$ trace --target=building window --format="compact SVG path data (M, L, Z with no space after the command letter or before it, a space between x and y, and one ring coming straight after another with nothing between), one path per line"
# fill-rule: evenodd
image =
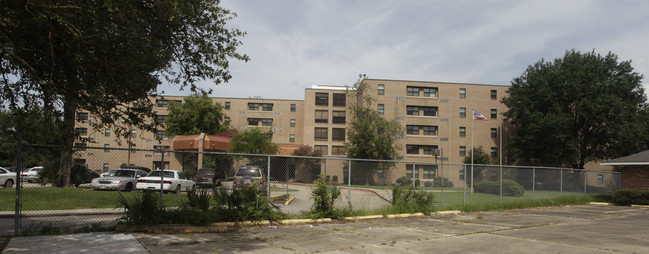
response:
M82 136L86 136L88 135L87 128L76 128L75 131L78 134L76 135Z
M417 87L407 87L407 96L419 96L420 89Z
M290 127L295 127L296 125L296 119L290 119Z
M459 154L461 157L465 157L466 155L466 146L460 146L459 149Z
M406 177L412 179L413 177L413 165L411 164L406 164ZM419 167L415 167L414 172L414 178L417 179L419 178Z
M314 137L315 141L328 141L328 129L326 128L320 128L316 127L315 129L315 133Z
M248 110L251 111L259 111L260 104L258 103L248 103Z
M497 119L497 109L491 109L491 118L493 119Z
M289 141L290 143L294 143L295 141L295 134L290 134L289 137Z
M109 163L103 163L103 171L105 172L109 171Z
M384 170L382 169L376 169L376 172L375 170L377 177L378 178L383 178L385 177Z
M163 123L161 122L165 122L168 117L167 115L156 115L156 117L157 121Z
M423 126L423 135L432 136L436 136L437 134L437 126Z
M228 110L230 109L231 103L228 101L226 101L225 104L225 109Z
M602 174L597 174L597 184L601 185L604 184L604 175Z
M328 155L328 147L325 145L315 145L314 147L314 151L319 151L321 155L325 156Z
M497 128L491 128L491 136L492 138L496 138L497 136Z
M426 97L436 98L437 96L437 88L423 88L423 96Z
M413 125L407 125L407 134L410 135L419 135L419 126Z
M87 144L85 143L75 143L74 145L77 150L80 151L86 151Z
M156 139L162 140L163 139L167 136L165 136L165 131L163 130L157 130L156 133Z
M88 120L88 113L86 112L80 112L78 113L77 114L77 120L80 121Z
M497 100L497 90L491 90L491 100Z
M315 93L315 105L320 106L326 106L330 105L328 103L329 94L327 93Z
M334 93L333 96L333 106L346 106L346 95L344 94Z
M437 108L435 107L423 107L423 115L426 116L436 116L437 110Z
M326 110L316 110L315 113L315 123L328 123L328 111Z
M259 122L260 119L256 118L250 118L246 119L248 120L248 125L251 126L258 126Z
M168 107L168 101L166 100L156 100L157 107L161 108L165 108Z
M292 112L296 112L296 104L290 104L290 111Z
M105 135L107 137L109 137L111 135L111 131L110 128L105 128L104 136Z
M332 140L335 141L345 141L345 129L343 128L332 128Z
M491 171L490 174L490 181L494 182L497 181L498 181L498 179L497 172L495 171Z
M135 151L137 148L135 144L131 144L129 147L130 150L131 148L131 152L133 153L137 152Z
M332 111L332 123L337 124L345 124L346 120L346 112L344 111Z
M332 146L332 155L343 155L344 157L345 153L345 149L344 146Z
M466 88L460 88L459 91L459 95L460 99L465 99L466 97Z
M423 148L423 154L426 155L433 155L433 150L437 149L437 146L422 146Z
M378 90L378 95L384 95L385 91L384 86L383 84L378 84L377 88Z
M422 167L423 175L423 179L434 179L436 174L437 169L437 165L425 165Z
M491 147L491 158L492 156L494 158L498 156L498 148L496 147Z
M133 138L137 138L137 130L133 129L131 131L131 137Z
M416 116L420 115L419 114L419 107L415 106L407 106L407 115Z
M109 152L110 150L110 144L104 144L104 152Z
M465 137L466 135L466 127L459 127L459 136L461 137Z
M384 104L378 104L378 108L377 109L379 113L379 114L383 115L384 113Z
M272 111L273 109L273 104L271 103L266 103L262 104L262 110L265 111Z
M417 145L406 145L406 150L407 154L419 154L419 146Z
M272 126L273 120L274 119L266 118L264 119L262 119L262 126Z
M459 114L460 118L466 118L466 108L464 107L460 107L459 112L460 112Z
M460 169L459 174L459 178L460 180L464 180L465 175L464 173L464 169Z

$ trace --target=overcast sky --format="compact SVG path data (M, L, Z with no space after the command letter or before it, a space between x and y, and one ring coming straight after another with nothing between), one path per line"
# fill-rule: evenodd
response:
M507 85L530 65L542 59L551 60L564 55L565 51L573 48L582 52L594 50L602 55L610 51L618 55L620 60L631 60L635 71L645 76L643 82L645 89L649 89L649 1L639 0L577 1L553 0L531 1L465 1L321 0L276 0L270 1L222 0L222 6L237 13L238 17L229 24L247 32L239 51L250 56L250 62L231 61L229 68L233 76L231 80L214 88L213 97L250 97L259 96L266 99L304 99L304 89L314 85L352 85L358 78L358 74L367 74L369 78ZM167 95L184 95L188 93L167 88L163 89Z

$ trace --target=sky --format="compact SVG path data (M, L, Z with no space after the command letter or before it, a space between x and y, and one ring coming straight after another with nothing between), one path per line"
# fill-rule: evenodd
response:
M610 51L618 56L620 61L631 60L635 71L645 76L643 83L645 90L649 90L649 1L637 0L545 0L539 1L487 0L483 1L365 0L222 0L221 6L238 14L228 25L247 32L238 51L252 58L248 63L231 59L229 69L233 77L229 82L214 86L212 81L201 82L200 87L213 88L212 97L256 98L304 100L304 89L316 85L350 86L359 79L359 73L375 79L407 80L504 85L510 85L512 79L521 75L528 66L542 59L549 61L563 56L567 50L574 49L583 52L594 51L603 55ZM188 91L180 91L172 87L160 87L167 95L187 95Z

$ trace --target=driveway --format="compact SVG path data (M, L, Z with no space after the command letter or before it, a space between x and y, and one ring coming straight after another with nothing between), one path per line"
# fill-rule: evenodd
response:
M137 233L133 234L150 253L306 253L323 252L346 253L431 253L435 252L448 253L649 253L649 208L603 206L585 205L514 210L503 212L482 212L457 215L425 217L404 219L387 219L353 222L290 226L244 228L235 232L207 234L179 234L166 235Z

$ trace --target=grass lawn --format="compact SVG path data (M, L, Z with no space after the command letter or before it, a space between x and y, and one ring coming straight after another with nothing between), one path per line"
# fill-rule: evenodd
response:
M118 200L118 191L94 191L90 189L78 188L35 187L33 188L23 188L22 211L39 210L63 210L76 209L99 208L120 208L122 207ZM16 194L14 188L0 188L0 211L14 211ZM163 202L167 206L178 206L187 200L186 195L182 194L165 194ZM132 198L138 192L121 192L126 198Z
M502 196L502 202L505 203L536 200L552 199L561 197L561 193L558 191L534 191L534 198L531 190L526 190L522 197ZM464 191L458 192L444 192L444 203L441 202L441 193L435 193L435 202L438 207L445 208L464 205ZM477 204L496 203L500 203L500 196L498 195L481 193L470 193L467 189L466 198L466 204ZM563 196L584 196L583 192L563 192Z

